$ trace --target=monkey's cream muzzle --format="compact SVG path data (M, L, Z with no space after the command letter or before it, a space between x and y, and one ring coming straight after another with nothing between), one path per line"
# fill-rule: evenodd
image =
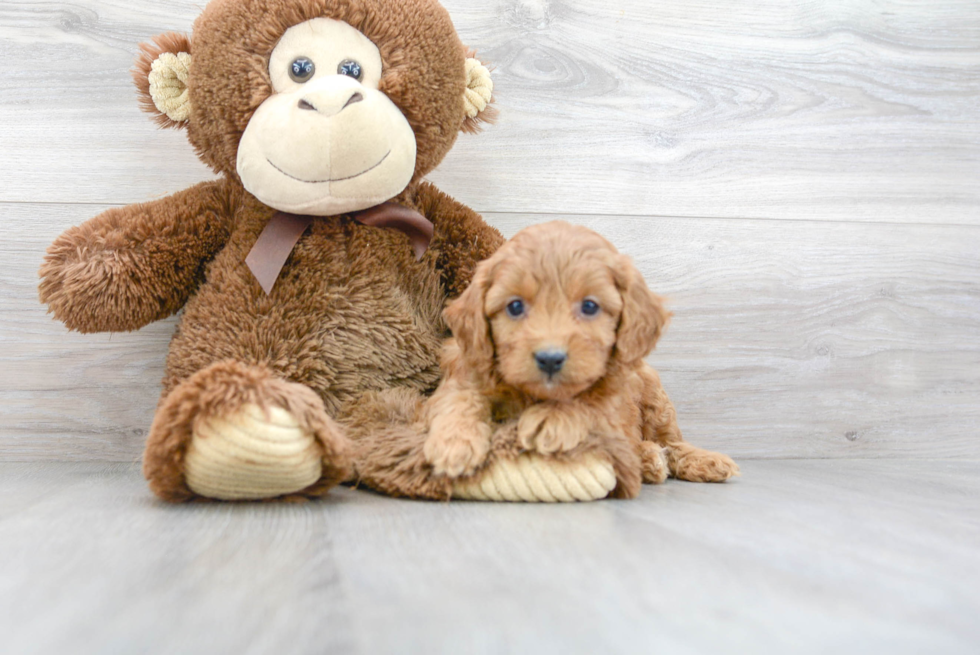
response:
M314 81L294 92L276 94L265 101L254 114L243 135L238 149L237 170L245 188L262 202L278 210L293 213L325 216L368 208L394 197L410 183L415 168L416 144L412 128L397 107L380 91L365 87L349 77L334 75Z

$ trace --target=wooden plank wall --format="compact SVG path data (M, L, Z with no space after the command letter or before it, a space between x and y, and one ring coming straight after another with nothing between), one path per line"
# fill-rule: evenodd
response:
M980 5L974 0L910 3L897 0L749 0L617 0L601 3L580 0L445 0L462 38L493 64L501 120L480 136L464 136L431 179L509 234L528 224L561 217L599 229L639 262L652 287L669 297L676 317L651 362L660 369L690 440L746 458L980 457L980 201ZM36 271L46 245L63 230L111 206L163 196L210 177L179 132L159 131L138 109L128 73L137 43L165 30L188 30L202 3L196 0L3 1L0 5L0 367L0 459L11 460L135 460L152 416L173 319L130 334L77 336L51 320L36 300Z

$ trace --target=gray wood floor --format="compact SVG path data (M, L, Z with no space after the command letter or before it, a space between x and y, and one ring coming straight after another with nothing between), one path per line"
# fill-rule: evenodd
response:
M324 501L300 505L227 505L167 506L151 498L136 467L123 464L0 464L0 650L11 653L323 653L327 652L542 653L764 653L975 653L980 640L980 476L980 462L918 461L745 461L744 477L724 486L672 482L644 489L640 499L567 506L540 506L396 501L359 490L342 489Z
M980 281L980 5L978 1L644 0L444 0L463 39L493 64L501 121L479 136L465 136L430 179L509 234L529 224L561 217L597 228L636 260L653 288L669 298L674 320L653 356L690 441L734 454L746 475L722 487L672 483L646 489L639 500L563 507L409 503L344 488L314 504L163 507L148 494L137 464L156 400L173 318L132 334L76 335L50 320L36 299L36 272L45 248L57 234L109 207L160 197L210 177L179 132L159 131L138 108L128 72L138 43L167 30L189 30L203 0L0 0L0 490L0 653L267 652L980 652Z

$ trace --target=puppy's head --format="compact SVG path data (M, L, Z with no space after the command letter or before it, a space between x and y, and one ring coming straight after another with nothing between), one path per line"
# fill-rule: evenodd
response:
M503 382L540 399L567 400L587 389L604 376L611 362L633 363L650 353L669 317L660 298L651 292L627 256L619 254L609 242L589 229L556 221L524 229L478 266L470 287L445 310L445 318L469 367L482 375L490 376L494 369Z

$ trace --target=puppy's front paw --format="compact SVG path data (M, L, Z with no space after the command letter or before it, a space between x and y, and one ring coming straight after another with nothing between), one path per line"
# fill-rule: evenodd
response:
M423 447L424 458L431 464L436 475L444 475L453 478L472 474L485 460L489 452L492 431L490 426L485 424L476 424L468 429L451 431L443 427L433 425Z
M572 450L588 437L589 426L585 417L568 407L544 403L540 403L527 408L520 417L518 425L518 436L520 444L524 449L537 451L542 454L550 454Z

